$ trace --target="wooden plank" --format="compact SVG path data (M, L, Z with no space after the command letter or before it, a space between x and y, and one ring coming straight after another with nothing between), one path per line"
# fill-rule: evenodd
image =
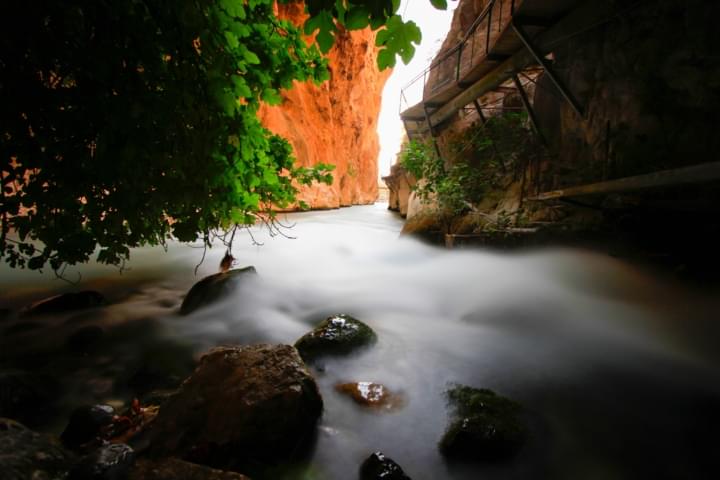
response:
M634 191L652 188L697 183L720 180L720 162L710 162L693 166L660 171L648 174L629 177L551 191L542 193L535 197L528 198L528 200L542 201L560 198L591 195Z

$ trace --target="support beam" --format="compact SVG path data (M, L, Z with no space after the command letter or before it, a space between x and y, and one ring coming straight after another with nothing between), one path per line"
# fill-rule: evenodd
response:
M569 38L582 32L593 28L614 18L618 10L609 2L594 0L588 0L580 6L561 19L553 26L538 36L534 42L540 54L545 54L557 45ZM431 120L434 124L438 124L451 117L459 110L476 99L498 87L516 73L537 62L528 49L523 49L513 55L487 74L450 100L431 114Z
M542 144L547 146L547 144L541 130L536 116L533 108L528 99L526 92L517 75L513 75L512 78L515 85L521 98L523 104L529 116L531 123L536 134L540 140Z
M483 113L482 108L476 98L473 102L475 108L482 123L484 124L488 121L487 120Z
M648 174L635 176L578 186L541 193L535 197L531 197L526 200L542 201L570 197L636 191L650 188L700 183L720 180L720 162L711 162L688 167L660 171Z
M583 116L583 109L577 100L569 89L558 76L554 72L550 63L533 43L521 25L513 18L511 21L511 25L518 37L539 64L543 67L545 72L555 85L559 91L572 107L577 114L581 117Z

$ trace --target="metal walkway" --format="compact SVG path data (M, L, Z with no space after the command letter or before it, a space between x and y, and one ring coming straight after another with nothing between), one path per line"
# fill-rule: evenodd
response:
M498 89L516 74L531 65L549 66L544 58L546 47L568 31L568 25L576 26L581 17L588 17L588 9L594 18L607 12L608 8L596 5L608 3L595 0L586 2L589 6L582 14L565 21L566 14L583 2L579 0L491 0L457 45L444 53L424 71L403 88L401 95L401 107L407 104L406 93L421 82L424 87L421 101L403 110L400 115L410 138L418 134L433 133L433 128L487 92ZM582 109L562 85L557 86L579 113Z
M402 89L401 96L401 116L409 138L428 135L435 136L440 125L461 110L472 105L484 123L483 105L477 100L491 92L517 91L536 131L540 132L532 107L518 75L531 68L541 67L580 118L584 118L583 107L555 74L546 56L557 45L580 33L587 31L622 15L624 11L643 1L639 0L628 7L601 0L490 0L459 43L441 55L423 72ZM720 181L720 161L575 186L541 193L525 199L533 201L542 201L589 195L597 195L687 184ZM407 106L406 93L410 88L423 88L421 101L402 110L403 100Z

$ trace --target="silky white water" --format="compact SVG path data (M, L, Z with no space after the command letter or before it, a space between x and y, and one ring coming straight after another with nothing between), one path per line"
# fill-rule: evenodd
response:
M378 333L378 344L353 356L324 359L322 371L315 372L326 405L311 460L287 478L355 479L360 462L376 449L395 459L412 479L541 478L701 478L717 466L718 442L714 433L719 425L717 297L667 283L604 255L568 250L547 250L508 254L479 250L446 250L398 236L402 221L380 205L287 215L295 240L254 232L263 246L253 246L249 238L237 237L233 253L240 266L255 265L259 276L245 279L231 298L182 318L177 312L183 296L195 281L217 270L224 249L211 249L195 277L193 271L203 251L174 243L167 249L143 249L133 252L129 270L121 274L109 267L83 266L80 288L96 288L108 296L114 304L89 316L63 315L43 320L45 328L3 337L4 362L17 362L26 347L53 352L79 323L104 325L114 342L99 362L82 366L75 360L56 363L57 375L68 374L69 392L64 404L101 402L123 395L116 375L136 357L174 344L197 355L217 344L292 343L330 314L348 313L370 325ZM436 448L449 419L443 392L453 383L489 388L524 405L532 435L516 459L491 465L446 463ZM17 272L2 266L0 307L19 308L22 304L54 292L73 289L63 282L32 272ZM405 394L408 404L392 413L365 410L332 389L337 382L374 381Z

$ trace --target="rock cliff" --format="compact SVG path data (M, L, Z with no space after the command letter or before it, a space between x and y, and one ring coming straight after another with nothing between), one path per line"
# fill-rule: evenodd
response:
M571 215L594 222L603 222L606 218L562 205L549 209L537 204L523 204L522 199L540 192L688 166L708 161L708 153L720 150L720 137L714 134L720 94L719 58L713 53L719 37L712 25L704 21L720 11L720 5L711 6L701 0L689 0L680 4L671 0L660 0L617 11L617 15L567 38L553 46L551 60L555 72L584 108L584 114L579 117L540 68L527 69L521 79L537 118L542 138L532 133L529 121L525 121L525 136L546 143L549 149L532 160L521 148L506 152L507 181L496 182L485 202L473 206L487 218L489 214L511 212L530 221L555 221L556 214ZM474 165L498 153L498 149L462 148L462 155L458 155L452 144L464 146L483 133L472 105L439 126L437 141L447 167L461 160ZM676 200L666 191L648 190L594 198L596 209L638 208L659 211ZM443 74L442 54L456 44L487 2L482 0L461 0L455 11L451 28L440 52L432 62L441 64L429 77L428 84ZM485 117L490 118L524 111L516 89L508 80L494 91L484 94L479 100ZM715 210L718 196L716 187L699 185L681 191L677 188L671 192L695 209ZM513 133L500 131L487 140L499 147ZM415 211L411 206L408 213L409 220Z
M390 71L379 72L377 66L373 32L368 29L360 31L339 32L334 46L329 54L331 79L319 86L309 83L297 83L291 90L282 92L284 102L279 106L263 106L259 113L262 122L269 129L287 139L292 144L298 165L311 166L320 163L335 164L333 184L302 187L298 199L317 209L372 203L378 196L378 175L377 158L379 151L379 142L376 130L383 87ZM306 17L301 2L278 6L280 16L300 26Z

